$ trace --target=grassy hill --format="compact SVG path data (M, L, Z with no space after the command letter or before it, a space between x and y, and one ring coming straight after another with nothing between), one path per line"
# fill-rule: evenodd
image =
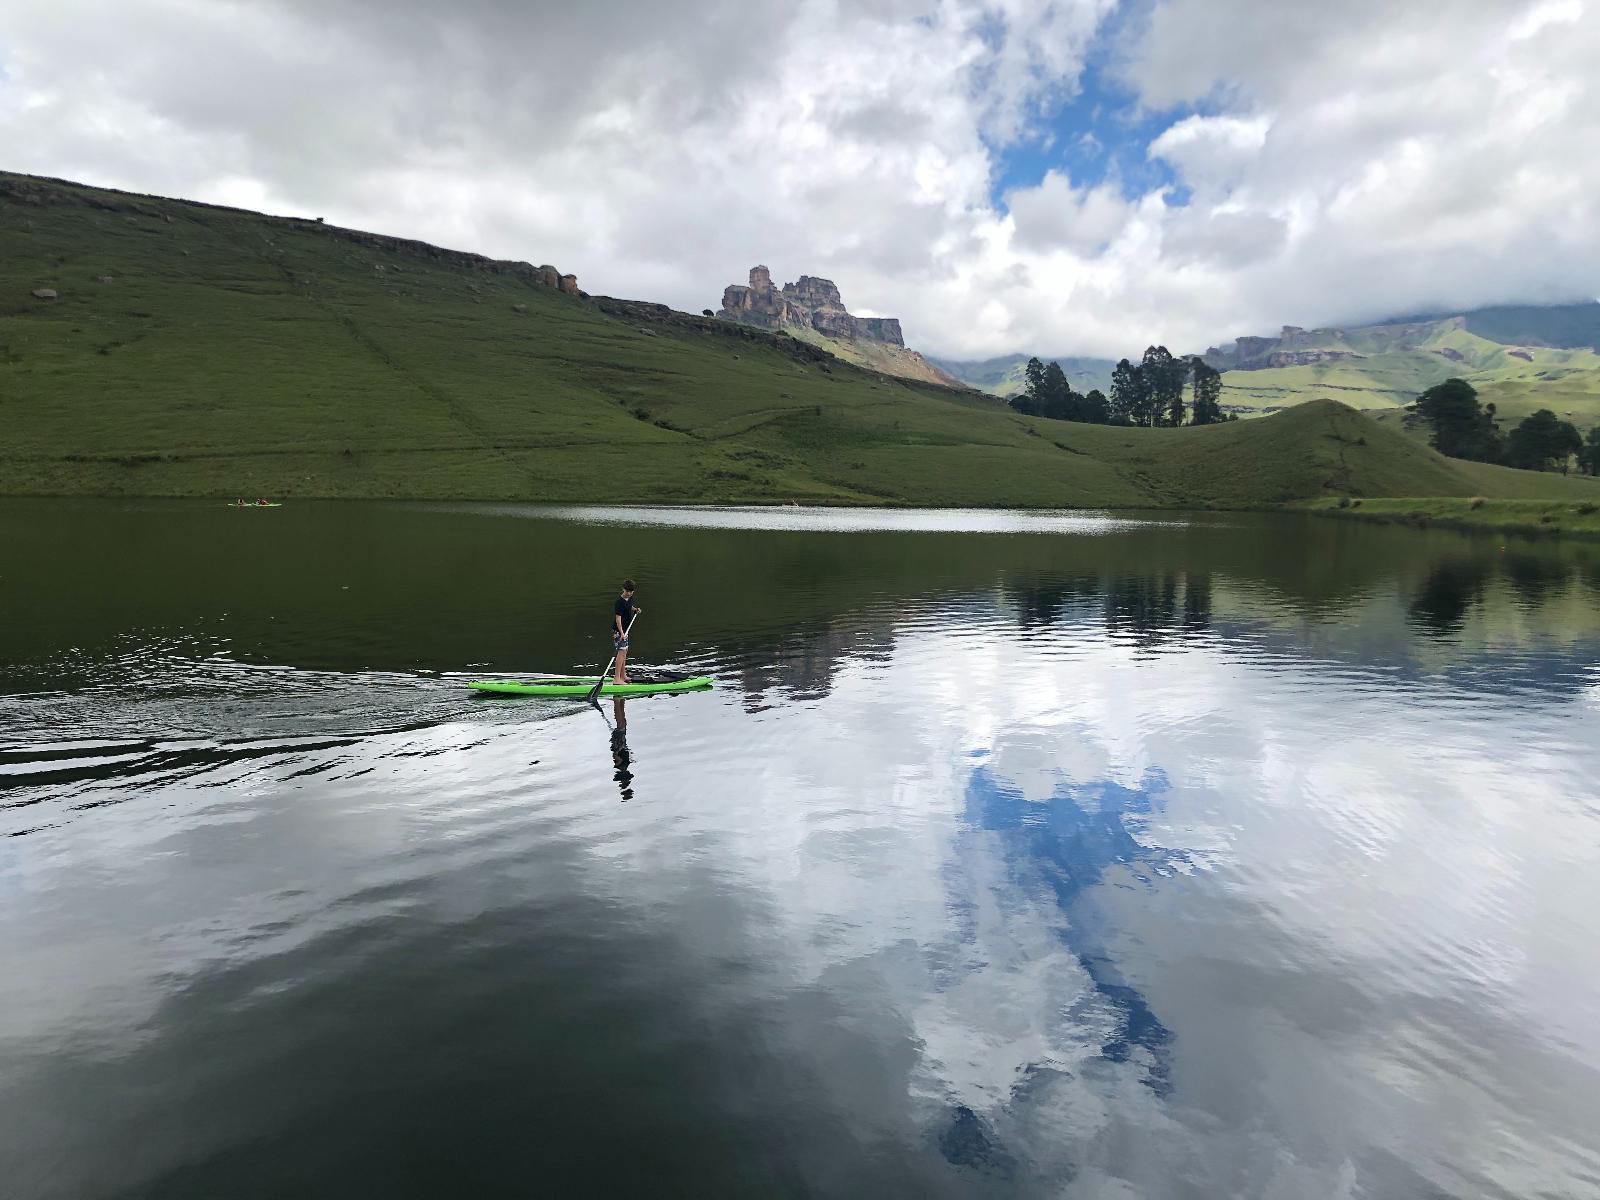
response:
M573 295L544 284L537 269L292 219L0 174L0 493L201 496L492 498L661 502L772 500L1050 506L1255 506L1344 494L1586 498L1600 493L1592 483L1456 463L1335 403L1310 404L1270 420L1179 431L1113 429L1022 418L991 397L873 374L794 338L645 304Z

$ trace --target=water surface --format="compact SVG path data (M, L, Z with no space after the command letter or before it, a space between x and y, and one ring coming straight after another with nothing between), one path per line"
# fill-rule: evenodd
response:
M7 502L0 513L0 1011L0 1174L7 1197L588 1194L1167 1197L1586 1196L1600 1191L1600 548L1270 517L305 505L256 512L171 503ZM715 692L602 705L470 696L468 678L596 668L617 579L639 579L638 661L717 676Z

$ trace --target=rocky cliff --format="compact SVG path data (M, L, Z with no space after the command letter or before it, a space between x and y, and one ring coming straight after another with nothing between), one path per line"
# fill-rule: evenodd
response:
M750 270L748 285L731 285L724 290L721 309L716 316L724 320L768 329L823 346L842 359L878 372L960 388L963 384L913 350L906 348L898 319L861 317L850 313L843 304L838 287L829 279L806 275L777 289L766 266L756 266Z
M781 290L774 287L769 269L759 265L750 270L748 285L729 285L724 292L720 318L777 329L809 328L829 338L878 342L903 348L904 342L898 319L857 317L849 313L843 304L838 288L831 280L803 275L795 283L786 283Z
M1283 326L1278 336L1240 336L1229 347L1208 347L1203 357L1208 364L1220 370L1258 370L1311 365L1342 360L1367 358L1374 354L1418 348L1443 333L1465 329L1465 317L1456 316L1421 322L1399 322L1371 327L1308 329L1290 325Z

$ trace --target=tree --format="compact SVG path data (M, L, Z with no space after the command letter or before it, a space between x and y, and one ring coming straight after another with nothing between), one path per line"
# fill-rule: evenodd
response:
M1037 402L1042 399L1044 370L1044 365L1036 356L1029 359L1024 369L1025 392L1033 401Z
M1140 371L1145 382L1137 424L1155 426L1171 423L1171 418L1175 413L1181 423L1183 408L1183 386L1187 366L1180 360L1176 360L1164 346L1148 346L1143 358Z
M1220 422L1224 419L1220 404L1220 397L1222 389L1221 373L1207 364L1198 355L1190 359L1193 382L1192 424L1203 425Z
M1550 409L1540 409L1523 421L1506 438L1505 461L1509 466L1542 471L1554 466L1566 473L1569 457L1584 450L1584 444L1573 424L1559 419Z
M1135 414L1140 406L1143 387L1139 368L1133 366L1125 357L1118 362L1112 373L1111 388L1109 403L1112 424L1129 425L1136 423Z
M1106 396L1098 389L1092 389L1082 398L1086 421L1097 424L1111 424L1111 409ZM1594 473L1600 474L1600 469Z
M1071 419L1070 414L1072 395L1070 386L1059 363L1053 361L1045 366L1043 373L1041 415L1058 419Z
M1419 414L1431 422L1433 429L1431 444L1441 453L1451 457L1489 462L1499 461L1504 451L1492 404L1486 410L1480 407L1475 389L1463 379L1451 378L1423 392L1415 403Z
M1578 455L1580 469L1594 476L1600 476L1600 425L1590 429L1585 445Z
M1111 422L1111 410L1105 396L1097 390L1083 396L1074 392L1063 370L1057 362L1044 363L1034 358L1024 367L1025 389L1012 398L1010 405L1014 410L1029 415L1074 422L1106 424Z

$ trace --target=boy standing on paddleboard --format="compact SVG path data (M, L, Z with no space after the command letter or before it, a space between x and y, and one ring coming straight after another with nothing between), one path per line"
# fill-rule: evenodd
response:
M623 581L621 594L615 602L613 619L612 634L616 654L613 683L619 686L627 682L625 668L629 646L628 631L634 618L643 609L633 604L635 585L633 580L627 579Z

